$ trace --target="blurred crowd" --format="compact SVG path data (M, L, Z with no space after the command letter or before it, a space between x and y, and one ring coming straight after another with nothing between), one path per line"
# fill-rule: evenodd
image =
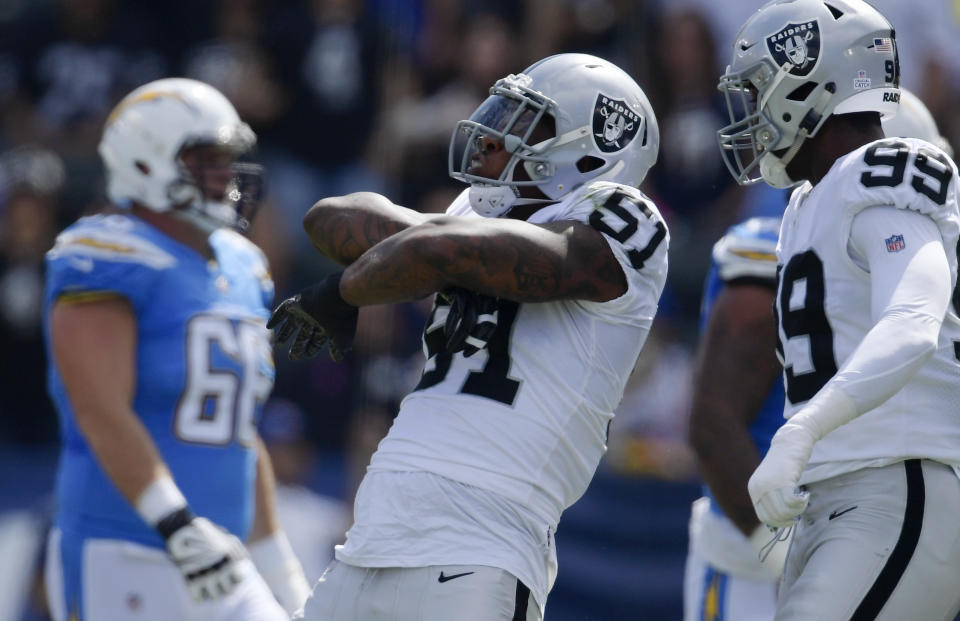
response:
M57 441L57 422L46 395L41 313L44 254L61 228L104 204L103 174L96 148L105 118L119 97L138 85L163 76L186 76L209 82L226 94L260 138L257 159L266 166L268 191L250 234L269 256L279 300L336 269L311 248L299 225L303 214L318 198L360 190L380 191L398 203L426 212L440 212L462 188L447 176L447 148L454 123L469 116L495 80L553 52L578 51L604 56L634 75L652 101L661 130L660 156L643 189L658 203L671 229L670 275L656 323L613 425L606 468L627 475L652 474L673 480L693 477L692 460L685 446L689 375L701 289L712 243L730 224L751 215L778 215L787 199L784 192L736 186L720 158L714 135L726 115L716 84L739 24L762 3L755 0L204 0L0 0L0 447L53 447ZM277 384L263 424L264 436L288 456L274 461L283 480L349 500L369 455L389 425L401 397L415 385L423 362L419 340L428 304L363 308L355 352L342 365L321 358L294 364L277 355ZM960 90L960 2L925 0L921 7L901 0L874 0L896 26L904 85L922 96L948 140L960 145L960 109L954 105Z

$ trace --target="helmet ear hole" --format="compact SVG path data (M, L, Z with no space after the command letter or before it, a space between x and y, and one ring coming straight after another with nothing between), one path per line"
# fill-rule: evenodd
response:
M136 160L134 163L135 167L144 175L148 177L151 173L150 167L147 164L141 160Z
M823 3L833 16L835 20L839 20L844 14L844 12L828 3Z
M579 159L576 163L576 167L580 173L586 173L601 167L606 163L603 159L594 156L588 155Z
M807 81L789 93L785 98L792 101L803 102L805 101L816 87L819 83L812 81Z

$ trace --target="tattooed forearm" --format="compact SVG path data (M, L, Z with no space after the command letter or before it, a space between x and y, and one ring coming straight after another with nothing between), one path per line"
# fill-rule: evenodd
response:
M445 219L429 225L415 227L392 236L358 259L345 274L340 288L346 299L354 304L373 304L415 299L454 285L473 291L521 302L541 302L562 299L608 300L622 294L626 287L625 276L605 240L591 228L570 223L565 228L549 229L505 221L480 223L475 220Z
M349 265L369 248L356 238L353 224L350 218L342 214L337 214L323 220L319 220L316 225L307 230L312 243L322 253L342 265Z
M340 212L318 222L317 226L307 232L314 246L324 254L342 265L349 265L375 245L390 236L408 227L397 222L387 221L379 214Z
M315 248L331 259L343 265L349 265L375 245L400 231L427 220L427 216L396 205L380 195L369 193L357 193L346 196L321 200L313 206L304 219L304 227Z
M593 230L581 224L562 222L549 224L543 227L563 235L565 241L564 252L559 256L544 253L542 249L523 244L518 247L513 271L515 275L518 294L532 297L545 301L551 299L584 299L597 300L604 299L611 290L625 289L626 281L622 269L602 237Z

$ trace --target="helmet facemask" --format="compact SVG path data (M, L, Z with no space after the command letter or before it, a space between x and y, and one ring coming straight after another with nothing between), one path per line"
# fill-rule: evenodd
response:
M759 63L739 72L726 74L721 77L718 89L724 94L730 123L718 131L718 139L724 161L734 178L742 185L752 184L762 180L759 165L765 151L777 143L781 136L777 127L760 109L760 87L768 82L773 72L769 64Z
M168 196L174 214L189 221L203 229L211 231L221 227L229 227L243 232L247 231L256 212L262 193L263 167L257 164L241 160L255 144L242 130L224 140L215 142L207 140L187 141L174 158L179 177L168 186Z
M479 106L470 119L460 121L455 128L449 151L448 168L452 178L471 184L471 203L482 216L495 217L504 213L512 206L550 201L546 198L521 198L521 188L539 186L552 177L556 171L545 153L555 141L555 116L557 107L554 101L525 87L528 77L512 75L498 81L491 89L491 95ZM510 156L497 178L480 175L477 170L484 160L483 150L489 141L498 142ZM534 144L529 141L536 136L541 138L550 135ZM517 169L522 163L522 172Z

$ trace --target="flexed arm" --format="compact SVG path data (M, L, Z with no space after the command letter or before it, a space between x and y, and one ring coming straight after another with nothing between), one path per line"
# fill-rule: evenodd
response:
M290 359L316 356L326 344L337 362L352 346L359 306L407 301L452 288L522 302L540 302L559 299L612 300L627 291L627 278L610 245L599 231L583 223L566 221L537 225L515 220L444 217L434 218L402 229L373 246L343 272L338 273L284 301L274 312L266 326L275 330L275 340L281 344L292 340ZM337 239L338 248L356 250L356 227L350 222L351 234L323 235L322 230L336 231L337 225L318 224L323 240ZM354 220L404 226L398 219L358 216ZM317 220L328 224L331 218L317 216ZM472 333L473 326L467 326L461 332ZM350 253L337 252L342 259Z
M562 299L608 301L623 294L627 288L626 277L611 248L600 232L581 222L561 221L538 225L516 220L496 219L472 219L447 216L435 219L399 232L372 248L344 272L339 291L348 303L359 306L412 300L454 286L489 295L521 302L541 302Z
M349 265L375 245L393 235L408 228L425 222L438 214L424 214L395 204L382 195L370 192L358 192L340 197L333 197L320 200L308 211L303 221L304 228L315 248L334 261L345 266Z

